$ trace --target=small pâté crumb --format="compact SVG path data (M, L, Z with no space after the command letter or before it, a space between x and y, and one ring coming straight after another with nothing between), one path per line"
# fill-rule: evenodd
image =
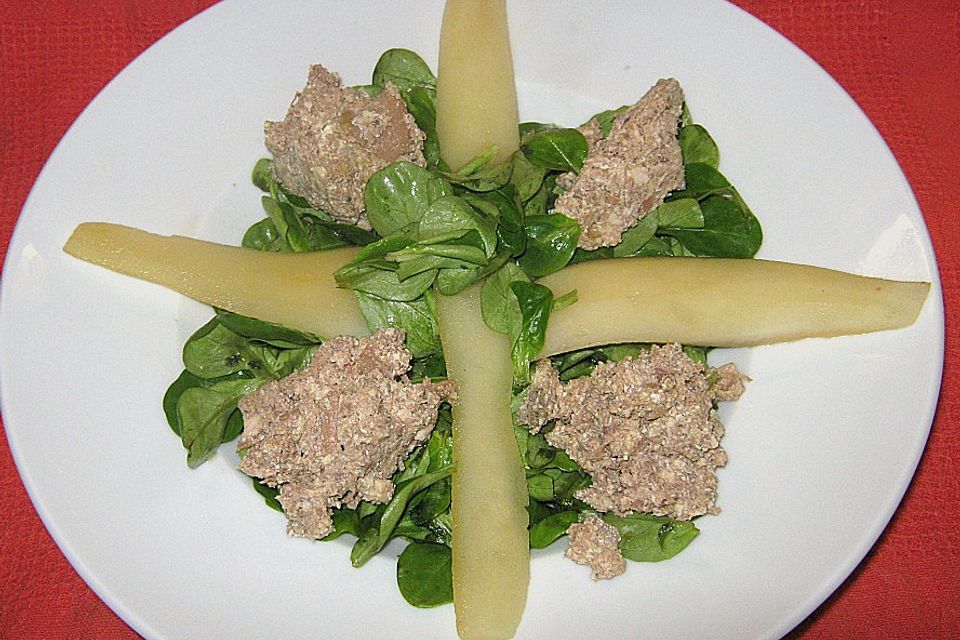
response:
M564 556L579 564L591 566L593 580L611 579L624 573L626 569L626 561L619 548L621 536L618 530L594 514L590 514L582 522L572 524L567 530L569 545Z

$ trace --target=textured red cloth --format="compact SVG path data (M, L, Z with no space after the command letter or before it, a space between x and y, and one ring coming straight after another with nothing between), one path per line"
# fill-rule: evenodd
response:
M953 512L960 500L960 477L955 460L960 459L960 381L956 368L957 331L954 323L960 297L960 245L949 240L960 236L960 111L960 4L954 0L863 0L737 0L737 4L787 36L820 63L852 95L879 129L904 169L918 199L938 253L947 311L947 358L942 396L928 448L907 496L881 540L849 580L790 636L796 638L960 638L960 522ZM102 87L132 59L174 27L212 3L208 0L89 0L85 2L60 1L3 3L0 7L0 252L4 254L20 209L45 160L73 120ZM4 438L0 441L0 638L124 639L137 637L78 577L45 531L22 486Z

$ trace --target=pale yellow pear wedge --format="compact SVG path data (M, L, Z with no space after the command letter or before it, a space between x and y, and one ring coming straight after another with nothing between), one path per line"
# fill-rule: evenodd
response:
M453 591L458 633L465 640L502 640L513 637L523 613L529 579L528 497L525 471L514 434L510 408L513 375L509 337L488 329L482 318L480 308L480 285L476 284L455 296L437 296L438 319L448 374L458 385L457 398L453 405L453 458L455 462L452 484L452 555Z
M599 345L627 342L670 342L727 347L753 346L813 337L830 337L901 328L914 323L928 294L930 283L896 281L857 275L813 266L763 260L665 257L605 260L577 264L538 280L558 296L577 289L578 302L551 315L542 356ZM370 333L352 292L337 287L332 272L353 258L356 248L297 254L268 253L177 236L163 236L112 223L82 223L76 229L64 247L67 254L112 270L171 288L193 299L235 312L323 336L346 335L362 336Z
M830 337L901 328L914 323L928 294L930 283L894 281L868 277L812 266L762 260L654 257L601 260L574 265L538 280L559 296L576 289L578 302L551 315L542 357L598 345L628 342L678 342L683 344L725 347L744 347L815 337Z
M78 226L64 246L64 251L73 256L118 272L170 288L196 300L240 314L325 337L344 335L362 336L370 333L352 291L338 288L332 273L356 256L357 249L351 248L301 254L271 253L208 242L180 236L161 236L138 229L110 223L83 223Z
M455 171L490 146L497 146L497 153L492 162L496 164L507 159L519 146L517 101L506 14L505 0L447 0L441 30L437 83L437 107L436 126L441 156Z
M512 370L509 338L485 327L480 311L479 283L454 297L437 296L438 321L449 376L458 381L458 399L453 408L453 455L455 466L452 490L453 593L458 633L465 640L501 640L513 637L523 613L529 579L529 543L525 471L513 433L510 403L512 388ZM519 147L517 103L507 21L505 0L447 0L442 21L437 84L437 132L441 156L454 171L493 145L497 149L491 163L506 161Z

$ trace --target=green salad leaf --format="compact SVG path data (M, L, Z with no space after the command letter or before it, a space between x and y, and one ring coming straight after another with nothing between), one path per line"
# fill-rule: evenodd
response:
M629 108L630 105L623 105L614 109L605 110L594 115L588 121L584 123L584 127L592 121L596 121L601 131L601 137L605 138L609 135L616 118Z
M422 358L441 352L441 347L431 291L427 291L423 296L412 301L396 301L378 297L361 292L357 293L358 302L371 331L381 328L402 327L406 330L406 345L414 358Z
M385 87L388 82L395 84L400 90L402 95L417 88L436 93L436 79L432 71L420 56L412 51L400 48L394 48L386 51L381 55L375 66L372 76L372 85L379 87Z
M451 187L447 181L424 168L408 161L402 161L390 165L374 173L367 182L364 193L364 201L368 218L375 231L383 238L396 237L419 239L419 225L427 208L442 197L454 195Z
M536 166L550 170L579 172L587 155L588 145L582 133L576 129L570 128L552 128L532 133L521 142L521 150L526 159Z
M531 215L526 217L526 247L524 253L519 256L518 263L528 275L535 277L544 276L559 270L568 264L574 253L581 231L579 224L574 220L562 214L555 214L545 215Z
M704 127L698 124L690 124L679 128L678 138L685 164L702 163L717 169L719 163L719 151L717 145Z
M398 558L396 575L398 587L405 600L413 606L425 608L451 603L453 599L452 574L452 559L450 546L425 542L413 542L408 545Z
M539 284L518 280L510 283L510 288L518 303L520 314L520 324L516 335L512 337L511 357L513 361L515 383L530 384L530 364L543 347L548 320L553 307L554 297L551 289Z
M238 401L266 382L284 377L303 365L312 355L320 341L310 335L218 310L217 315L194 333L183 346L182 356L185 369L164 394L163 404L165 415L172 430L180 436L187 453L187 464L192 468L207 460L222 443L235 439L242 430L242 416L237 408Z
M452 474L453 468L448 467L434 472L418 476L398 485L390 502L381 509L377 509L375 525L372 523L366 527L354 546L351 555L351 563L356 567L361 566L380 551L393 536L394 530L400 522L405 513L407 507L414 495L436 483L447 478Z
M657 562L671 558L688 546L691 541L700 533L694 522L674 520L664 516L656 516L648 514L635 514L625 517L621 517L608 513L603 515L603 520L617 528L621 535L620 549L626 558L639 562Z
M564 510L548 515L530 526L530 547L536 549L542 549L549 546L565 535L570 525L579 521L580 513L575 510Z

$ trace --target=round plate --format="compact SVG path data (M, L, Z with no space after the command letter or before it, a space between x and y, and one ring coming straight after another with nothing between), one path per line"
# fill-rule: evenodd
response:
M103 599L140 633L150 638L456 637L452 607L420 611L405 604L394 585L394 547L358 571L350 567L348 542L316 543L286 537L283 516L265 508L227 450L195 471L187 469L181 444L165 425L160 405L162 393L179 372L181 343L210 313L170 292L72 260L60 248L79 221L102 220L236 244L244 227L263 216L249 173L263 149L262 121L280 117L314 61L340 72L348 84L366 83L380 52L396 45L417 50L435 68L442 5L436 1L344 3L318 2L253 3L236 0L216 5L174 31L123 71L82 114L50 158L24 208L6 259L2 304L2 398L8 438L23 479L41 517L70 561ZM798 49L755 19L726 3L690 2L510 3L510 18L522 117L575 125L596 111L634 101L661 76L680 78L694 119L709 128L724 155L720 166L756 212L766 231L761 257L803 262L872 275L932 281L932 291L916 324L901 331L714 353L715 361L734 359L753 380L742 400L722 407L730 464L720 473L720 515L699 520L702 534L684 553L667 563L630 565L625 577L593 584L587 569L562 559L562 546L534 554L529 599L518 637L779 637L806 616L846 577L872 545L903 495L926 441L938 393L943 353L943 312L936 264L924 223L905 178L874 128L837 84Z

